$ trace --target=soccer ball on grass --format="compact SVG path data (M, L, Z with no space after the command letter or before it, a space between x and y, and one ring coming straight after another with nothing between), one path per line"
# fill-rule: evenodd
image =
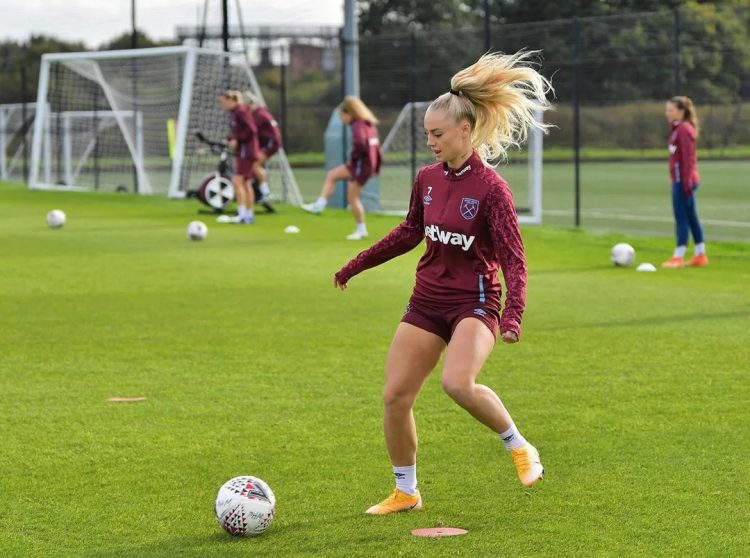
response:
M270 526L275 514L276 499L270 487L261 479L251 476L239 476L228 481L219 489L215 501L215 515L219 524L231 535L251 537L260 535Z
M635 251L633 247L626 243L619 243L611 248L611 261L617 266L626 267L632 264L635 259Z

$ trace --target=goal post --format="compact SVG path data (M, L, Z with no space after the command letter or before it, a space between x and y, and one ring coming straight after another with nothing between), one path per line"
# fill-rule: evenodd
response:
M403 107L386 137L382 146L384 161L380 175L380 204L385 213L404 214L407 210L413 181L419 169L435 162L434 154L427 148L423 130L424 115L430 103L426 102L408 103ZM542 182L543 132L537 128L530 128L528 136L528 141L521 151L511 150L508 154L508 161L497 166L497 170L508 182L513 192L519 219L522 224L542 224ZM536 119L543 118L540 112Z
M189 46L176 46L132 50L46 54L42 56L33 136L29 187L36 189L63 189L135 192L141 194L160 194L179 199L196 189L205 175L215 170L218 159L195 138L197 132L218 141L229 134L230 116L219 108L219 97L226 89L249 90L262 100L263 95L244 54L218 51ZM281 201L297 205L303 203L298 186L285 152L281 150L266 164L271 192Z

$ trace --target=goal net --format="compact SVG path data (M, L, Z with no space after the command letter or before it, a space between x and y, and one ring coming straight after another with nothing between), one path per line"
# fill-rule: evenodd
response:
M418 170L423 167L435 162L434 154L427 148L423 129L424 116L429 102L406 103L383 143L384 162L380 175L380 205L384 212L405 213L408 207L412 184ZM530 130L527 144L522 151L509 151L507 163L498 164L497 170L509 184L512 189L520 222L528 224L540 224L542 217L542 161L543 133L535 128Z
M35 111L35 103L13 103L0 105L0 180L11 180L23 178L24 143L30 150L31 142L31 131L33 126Z
M216 169L217 157L195 137L198 132L211 139L222 140L228 136L230 116L219 108L219 96L227 89L251 91L263 102L262 92L244 55L184 46L133 50L47 54L42 57L32 147L30 187L38 189L76 189L106 191L126 191L144 194L166 194L177 199L198 188L203 177ZM301 203L299 189L285 153L282 149L268 163L269 186L277 199L297 205Z

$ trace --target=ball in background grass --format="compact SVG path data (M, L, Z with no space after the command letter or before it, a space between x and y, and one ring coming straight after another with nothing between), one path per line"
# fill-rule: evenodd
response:
M611 261L617 266L626 267L631 265L635 259L635 251L633 247L626 243L619 243L611 248Z
M47 222L50 228L59 228L63 226L66 222L66 216L63 211L58 209L54 209L49 212L46 217Z
M188 239L195 241L200 241L205 239L207 235L208 231L207 226L203 222L199 221L193 221L188 224L187 230L187 235Z
M234 536L254 537L263 533L270 525L275 515L276 499L270 487L261 479L251 476L239 476L229 480L219 489L215 501L215 518L225 531Z

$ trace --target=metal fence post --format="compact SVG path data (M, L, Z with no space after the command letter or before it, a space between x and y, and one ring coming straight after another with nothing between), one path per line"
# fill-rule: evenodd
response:
M485 53L491 50L492 46L491 35L490 8L489 5L491 0L484 0L483 8L484 14L484 49Z
M410 123L410 134L411 138L410 153L411 177L411 182L413 185L416 175L416 143L417 139L416 128L416 76L417 72L416 55L416 34L412 29L410 37L410 76L409 99L411 104Z
M576 227L581 227L581 21L577 16L573 18L573 144L575 175L575 223Z
M21 71L21 85L22 105L21 109L22 113L22 132L21 136L23 155L23 176L24 184L28 184L29 175L28 160L28 148L27 135L28 137L26 126L28 115L27 111L28 79L25 58L21 64L20 73Z
M681 64L680 41L680 29L681 25L679 8L675 8L673 12L674 16L674 30L673 34L674 52L674 95L680 95L681 82L680 68Z

